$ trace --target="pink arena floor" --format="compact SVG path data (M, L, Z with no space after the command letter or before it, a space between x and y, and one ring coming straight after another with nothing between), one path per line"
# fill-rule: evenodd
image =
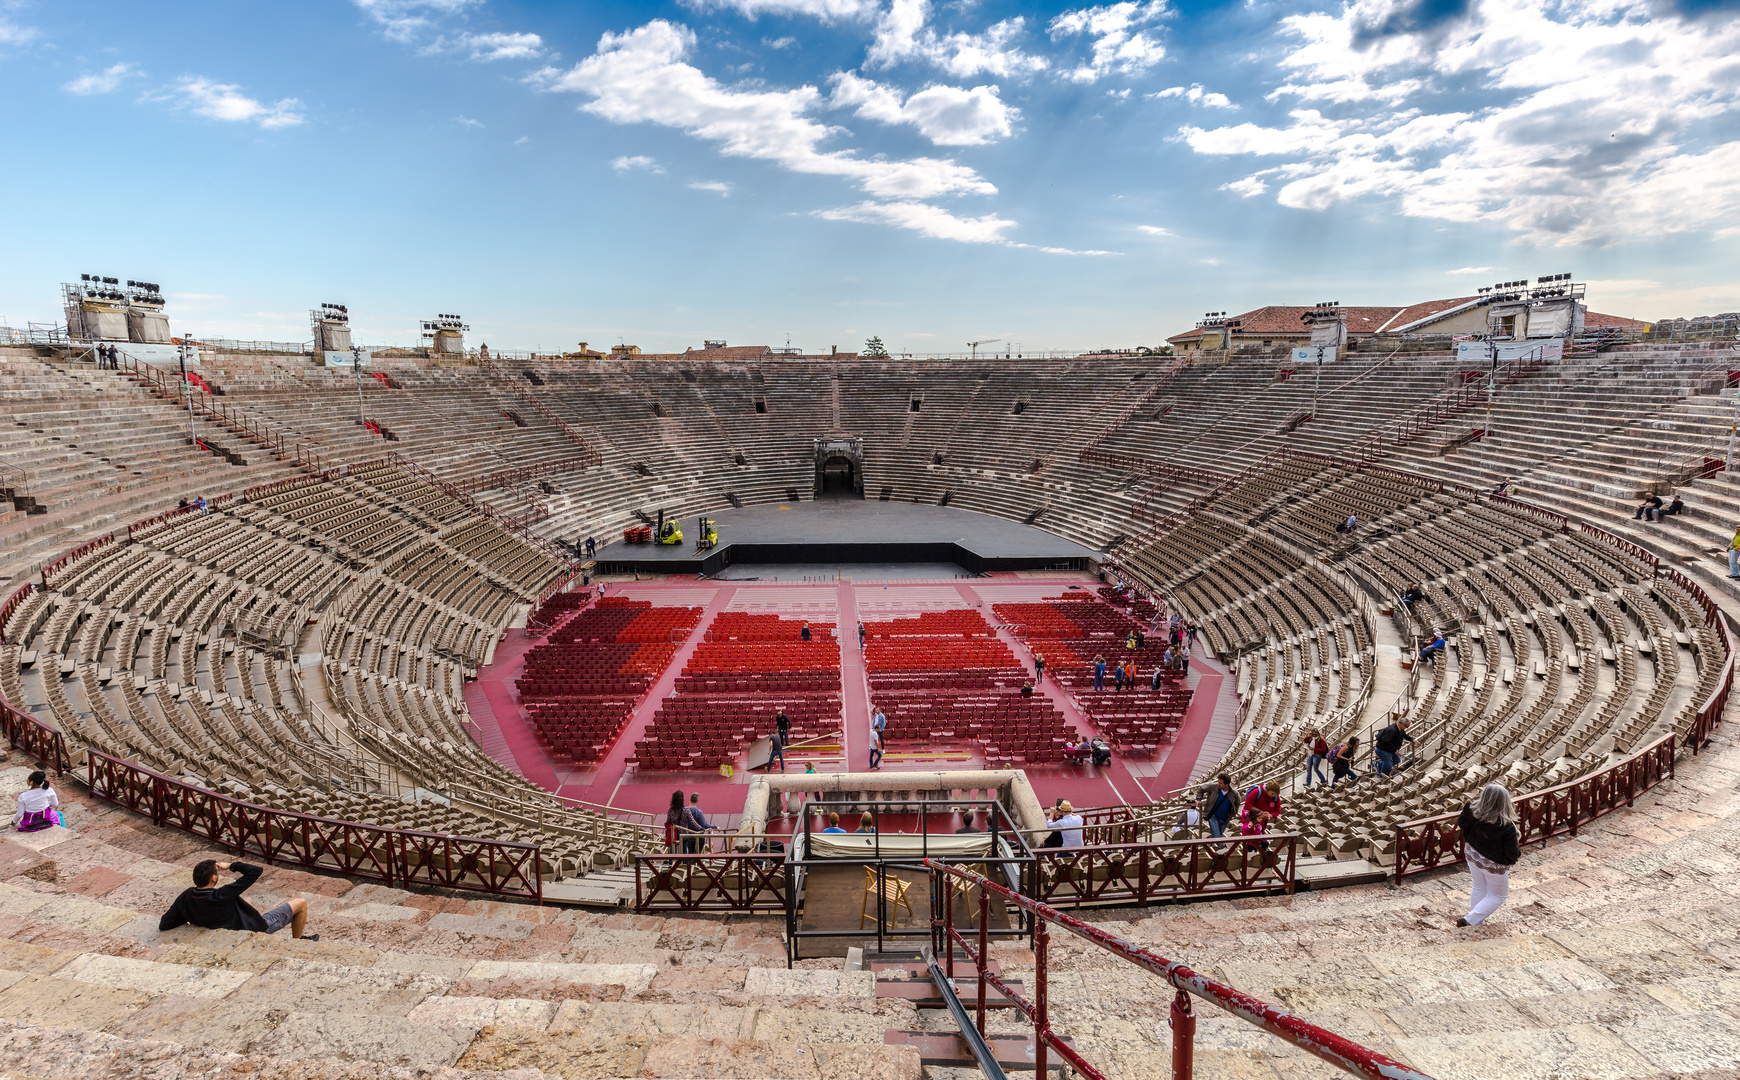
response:
M728 610L813 619L841 627L842 748L811 754L800 748L788 752L788 771L801 772L812 757L819 772L864 771L868 765L869 693L863 656L853 630L857 624L954 609L975 609L995 626L992 604L1040 601L1074 584L1089 589L1098 583L1079 573L1006 572L973 579L814 583L702 581L689 577L607 584L607 594L669 606L703 607L701 622L653 684L601 762L582 766L545 745L521 706L514 682L524 669L525 654L541 640L510 629L491 663L465 690L475 740L492 757L529 780L558 794L615 810L662 814L674 789L703 792L702 804L716 825L735 825L749 776L739 767L729 779L713 771L649 771L628 764L660 703L670 695L680 673L716 616ZM1231 740L1238 702L1225 668L1203 655L1199 645L1185 683L1195 694L1174 737L1151 758L1116 756L1107 768L1062 763L1025 768L1042 801L1066 798L1079 807L1148 803L1186 784L1197 767L1216 760ZM984 767L971 745L929 746L924 751L947 757L927 757L892 744L883 773ZM1049 677L1040 687L1080 732L1098 733L1069 693ZM996 633L1023 662L1031 662L1027 647L1004 628Z

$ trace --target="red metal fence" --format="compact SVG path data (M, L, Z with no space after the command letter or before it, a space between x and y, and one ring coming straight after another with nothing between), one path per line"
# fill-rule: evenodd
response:
M150 817L154 824L184 830L241 854L254 854L268 861L332 871L396 886L423 885L542 900L541 853L537 845L378 827L258 806L184 783L93 750L87 756L87 783L93 794Z
M0 607L0 643L7 642L6 628L13 613L28 595L36 586L31 582L26 582L11 593Z
M636 855L636 910L782 912L786 911L786 871L784 854L728 852L724 853Z
M1673 777L1676 735L1669 733L1636 755L1603 770L1561 785L1516 798L1517 824L1523 845L1567 833L1575 835L1580 827L1623 806L1632 806L1637 796ZM1464 860L1463 842L1457 814L1448 814L1397 824L1395 880Z
M1035 900L1019 895L981 875L930 858L924 862L931 872L930 896L950 898L950 903L932 903L932 948L952 981L957 947L975 969L977 981L977 1028L982 1036L986 1030L987 988L995 988L1033 1024L1035 1077L1047 1076L1049 1054L1053 1051L1087 1080L1105 1080L1105 1073L1093 1066L1051 1029L1047 993L1050 933L1053 924L1166 980L1176 991L1171 1008L1174 1080L1192 1080L1195 1015L1190 996L1200 998L1351 1074L1382 1080L1431 1080L1427 1075L1350 1041L1253 996L1207 978L1180 963L1166 959ZM988 933L992 895L1033 917L1034 987L1031 1002L990 969ZM977 892L976 938L970 942L955 925L953 898L959 885Z
M45 769L51 769L58 774L63 774L69 761L64 739L61 733L0 698L0 728L4 733L12 750L22 750L42 763Z
M1236 838L1113 844L1069 849L1035 848L1038 900L1070 906L1121 903L1149 904L1157 901L1281 890L1290 893L1295 889L1298 835L1274 834L1260 842Z

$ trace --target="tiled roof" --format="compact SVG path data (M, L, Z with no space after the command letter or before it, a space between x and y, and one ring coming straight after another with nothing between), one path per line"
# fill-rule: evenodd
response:
M1480 297L1475 296L1426 301L1406 306L1398 310L1380 329L1393 329L1405 326L1464 305L1477 301Z
M1408 326L1478 301L1478 295L1425 301L1401 307L1343 307L1349 335L1365 335ZM1239 339L1255 336L1306 337L1310 330L1300 317L1314 308L1302 306L1266 306L1226 318L1227 325ZM1640 328L1647 324L1635 320L1588 312L1585 325L1592 328L1615 326ZM1166 339L1169 343L1180 344L1197 341L1203 335L1203 328L1197 327Z
M1642 329L1648 325L1643 321L1617 316L1588 311L1585 318L1585 328L1597 328L1616 327Z

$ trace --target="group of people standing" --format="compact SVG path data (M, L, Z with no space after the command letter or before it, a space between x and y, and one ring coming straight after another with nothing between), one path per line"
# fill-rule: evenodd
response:
M1305 734L1306 763L1305 784L1326 783L1333 787L1342 781L1357 782L1361 777L1352 767L1360 745L1359 735L1352 735L1342 742L1330 746L1320 729L1311 728ZM1374 766L1379 776L1388 776L1402 765L1401 752L1404 745L1413 743L1414 738L1408 731L1412 721L1402 718L1380 730L1374 738ZM1329 778L1324 777L1322 767L1326 762L1332 771Z

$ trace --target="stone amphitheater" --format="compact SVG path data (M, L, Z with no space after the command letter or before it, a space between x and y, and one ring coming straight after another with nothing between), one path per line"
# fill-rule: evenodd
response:
M1723 459L1733 407L1733 341L1675 342L1601 335L1547 364L1508 366L1491 399L1442 342L1365 342L1315 387L1268 357L937 363L849 358L387 361L362 385L292 355L208 354L190 396L150 370L101 370L74 349L0 349L2 482L0 684L13 751L0 785L12 799L37 761L62 760L66 828L0 840L0 1033L7 1076L953 1077L888 1033L954 1030L946 1010L913 1007L910 962L787 961L786 919L760 912L642 913L515 899L450 845L479 839L524 856L515 880L609 879L664 843L641 821L557 800L476 743L463 688L571 576L569 543L653 519L812 499L818 438L860 438L865 499L946 505L1031 524L1095 550L1102 568L1202 625L1199 648L1237 686L1237 726L1195 772L1281 783L1301 862L1297 891L1079 909L1082 918L1433 1077L1740 1077L1740 929L1730 837L1739 759L1724 723L1739 608L1724 554L1740 511ZM287 836L252 899L307 895L318 942L156 926L195 860L236 854L199 836L202 797L420 840L405 888L383 883L361 841L328 842L320 866L297 865L309 838ZM1048 984L1053 1027L1109 1077L1166 1076L1171 1060L1167 983L1061 932L1053 938ZM1488 926L1457 929L1468 882L1428 823L1495 778L1526 794L1528 843L1508 903ZM1406 716L1419 741L1408 771L1335 790L1302 784L1300 739L1313 726L1340 740ZM1199 1003L1198 1075L1279 1078L1338 1072L1246 1022ZM1201 842L1174 826L1183 801L1163 796L1113 809L1141 844ZM1631 517L1642 490L1680 493L1690 512L1656 524ZM1035 955L1020 941L993 946L1004 975L1035 983ZM1418 641L1439 630L1451 641L1438 664L1411 664ZM173 812L138 813L146 790L183 792ZM1425 590L1411 611L1394 600L1411 583ZM1032 1030L1005 1010L993 1030Z

